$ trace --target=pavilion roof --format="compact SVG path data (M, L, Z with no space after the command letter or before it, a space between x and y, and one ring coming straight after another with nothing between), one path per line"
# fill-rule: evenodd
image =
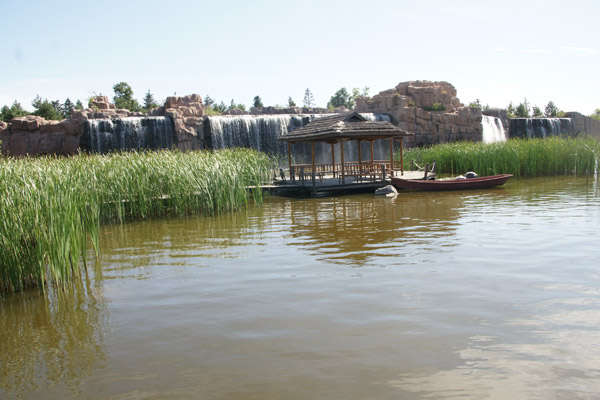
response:
M294 143L299 142L330 142L347 139L357 140L361 139L366 140L370 140L408 136L412 134L388 122L382 121L370 121L355 111L351 112L316 118L305 126L280 137L278 140Z

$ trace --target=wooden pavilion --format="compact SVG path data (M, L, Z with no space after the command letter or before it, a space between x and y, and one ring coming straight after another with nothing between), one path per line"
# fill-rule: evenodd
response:
M287 142L290 177L294 182L296 175L303 180L305 176L312 176L313 186L316 177L322 178L326 176L338 178L341 183L345 183L346 178L352 178L356 181L370 180L374 181L379 180L384 181L388 175L393 176L397 166L393 156L394 142L399 139L400 149L400 173L404 175L403 164L403 138L413 134L405 131L388 122L380 121L370 121L357 112L347 112L349 113L337 114L317 118L305 126L279 138L279 140ZM311 145L312 164L292 164L292 145L296 143L307 143ZM331 145L331 163L321 164L315 164L315 144L323 142ZM389 160L375 160L373 142L379 139L389 140ZM358 147L358 161L344 161L344 142L355 141ZM362 160L361 142L370 142L370 159ZM335 144L339 144L340 162L336 164L335 153Z

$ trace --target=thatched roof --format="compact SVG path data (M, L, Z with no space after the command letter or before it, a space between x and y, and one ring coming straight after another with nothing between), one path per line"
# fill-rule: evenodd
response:
M404 137L412 134L395 126L388 122L381 122L369 121L357 112L347 112L349 113L337 114L317 118L301 128L282 136L278 140L294 143L299 142L331 142L345 139L358 140L370 140L400 137Z

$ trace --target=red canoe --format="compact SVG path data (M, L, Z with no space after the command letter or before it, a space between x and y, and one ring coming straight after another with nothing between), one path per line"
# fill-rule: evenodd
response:
M391 184L398 189L419 190L455 190L488 188L498 186L503 184L514 175L508 174L500 174L502 175L487 176L475 178L467 179L437 180L409 180L391 177Z

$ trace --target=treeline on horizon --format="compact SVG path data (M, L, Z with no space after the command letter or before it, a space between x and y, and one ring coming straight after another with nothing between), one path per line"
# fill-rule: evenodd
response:
M38 95L32 102L33 112L27 111L16 99L11 106L4 105L0 110L0 121L9 122L15 118L30 115L36 115L48 120L61 120L71 118L73 110L84 110L84 105L79 99L74 103L68 98L62 103L58 100L51 101L42 98ZM148 89L141 103L133 97L133 91L130 85L125 82L119 82L113 86L114 95L113 102L117 108L126 109L133 112L147 113L160 106ZM509 118L561 117L565 114L550 100L543 110L536 105L531 105L525 97L524 101L515 106L510 102L506 109ZM350 93L346 88L342 87L332 95L327 105L327 109L332 110L339 107L353 109L359 97L369 98L369 88L365 87L361 90L354 87ZM218 102L207 94L203 99L206 115L220 115L228 111L236 110L247 111L247 106L242 103L236 103L233 98L228 106L224 101ZM308 87L303 97L303 106L310 108L316 107L314 96ZM494 108L487 105L483 106L478 98L467 106L480 108L484 111ZM258 94L253 100L252 108L265 108L261 98ZM92 102L95 97L103 95L94 93L87 101L87 108L94 108ZM600 121L600 107L588 116ZM297 106L296 102L289 95L286 106L291 107ZM439 106L428 111L443 111L443 105L435 103ZM277 104L273 108L283 108L284 106Z

